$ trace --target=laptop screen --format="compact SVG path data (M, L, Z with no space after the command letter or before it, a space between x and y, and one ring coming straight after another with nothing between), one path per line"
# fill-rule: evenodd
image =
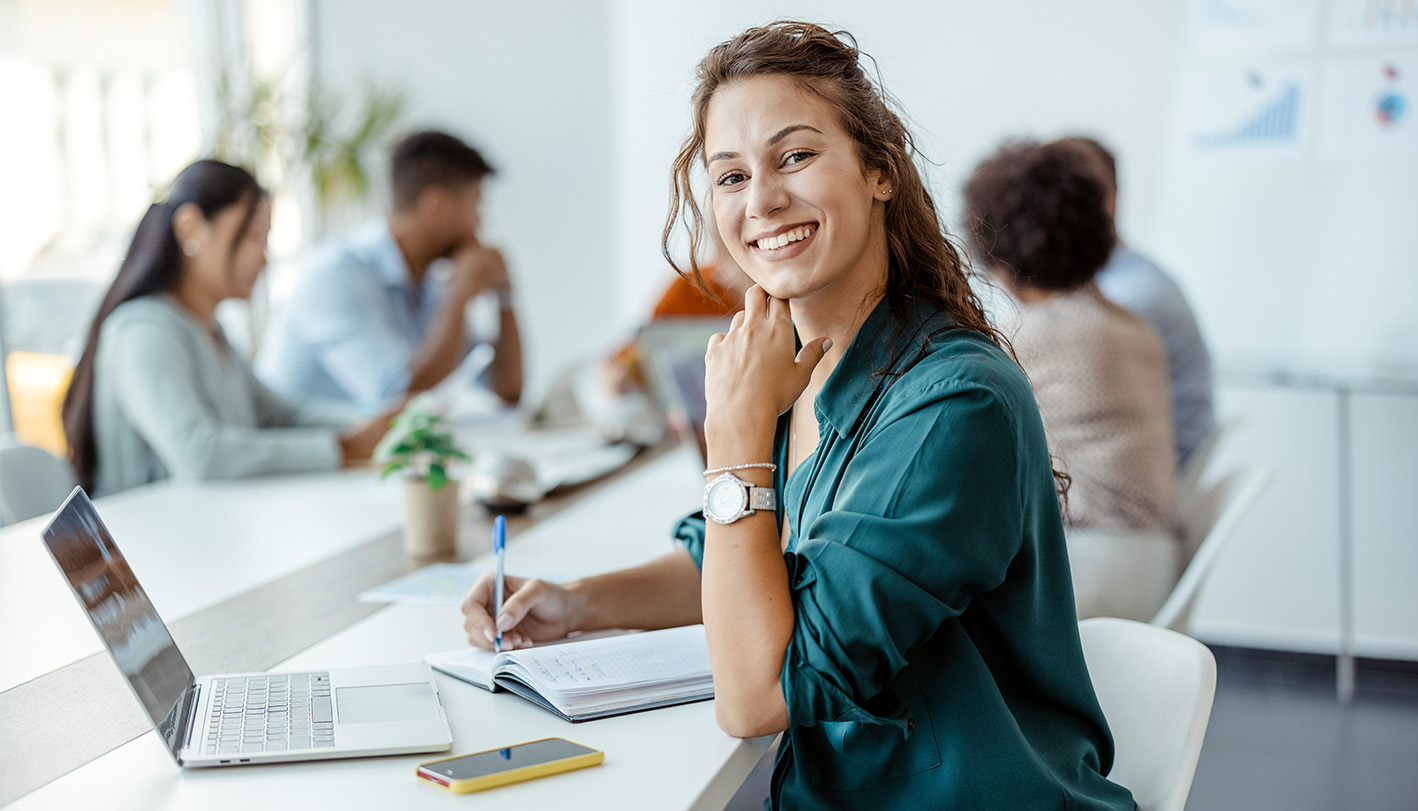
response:
M727 331L730 321L726 319L687 317L665 319L649 323L641 329L638 337L645 355L649 358L655 392L669 424L686 444L693 443L698 447L701 463L706 455L704 428L706 409L704 385L704 357L710 335Z
M195 687L193 673L84 491L77 486L42 533L46 544L94 626L175 760L182 745L190 695Z

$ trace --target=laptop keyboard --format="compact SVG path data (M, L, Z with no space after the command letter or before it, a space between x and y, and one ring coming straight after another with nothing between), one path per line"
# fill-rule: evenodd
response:
M205 754L238 754L321 748L335 746L329 673L298 673L259 675L214 679L211 686L212 698L203 750Z

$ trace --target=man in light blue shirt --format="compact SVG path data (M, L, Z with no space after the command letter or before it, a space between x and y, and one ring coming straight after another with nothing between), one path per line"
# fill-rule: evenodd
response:
M257 361L257 371L271 388L296 400L314 399L344 401L371 415L397 405L409 393L430 388L453 372L475 343L464 317L469 300L494 290L500 302L499 328L485 382L505 403L517 403L522 389L522 354L506 265L500 252L478 242L482 180L494 172L478 152L450 134L430 131L409 135L395 149L391 169L393 209L387 220L356 232L328 246L302 276L267 338Z
M1213 398L1213 381L1210 355L1193 313L1177 283L1150 259L1126 246L1118 239L1107 263L1094 280L1107 298L1131 311L1148 323L1162 340L1168 362L1174 431L1179 467L1185 466L1190 456L1216 431ZM1109 150L1093 138L1074 137L1063 139L1092 157L1108 192L1107 206L1110 214L1116 215L1117 186L1115 158Z

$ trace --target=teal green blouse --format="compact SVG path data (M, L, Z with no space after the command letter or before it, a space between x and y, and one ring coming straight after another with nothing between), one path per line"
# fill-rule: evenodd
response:
M796 621L780 677L790 722L774 770L771 799L773 808L1092 809L1132 810L1129 790L1105 779L1113 760L1112 742L1081 653L1061 517L1042 423L1027 380L1016 364L984 336L952 327L948 317L911 302L898 314L883 301L868 318L815 401L820 445L785 481L786 420L780 421L775 442L781 509L792 527L786 557ZM681 521L675 535L702 566L704 520L701 513Z

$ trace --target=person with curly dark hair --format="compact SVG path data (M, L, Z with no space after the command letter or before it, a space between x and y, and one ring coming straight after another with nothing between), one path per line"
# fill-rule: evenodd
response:
M1094 279L1107 298L1139 316L1153 328L1161 340L1167 355L1175 442L1179 467L1185 467L1195 454L1214 440L1217 428L1214 404L1211 355L1194 313L1178 283L1151 258L1122 240L1114 228L1114 244L1107 262ZM1107 194L1107 208L1111 218L1116 216L1118 190L1116 158L1108 147L1094 138L1074 136L1062 140L1091 154Z
M1176 583L1178 558L1175 459L1166 358L1158 336L1139 318L1104 297L1093 280L1114 246L1106 188L1079 146L1069 143L1008 143L976 167L964 188L968 238L975 255L1020 303L1016 318L1005 330L1032 384L1053 453L1068 476L1069 553L1079 617L1114 616L1148 621Z

